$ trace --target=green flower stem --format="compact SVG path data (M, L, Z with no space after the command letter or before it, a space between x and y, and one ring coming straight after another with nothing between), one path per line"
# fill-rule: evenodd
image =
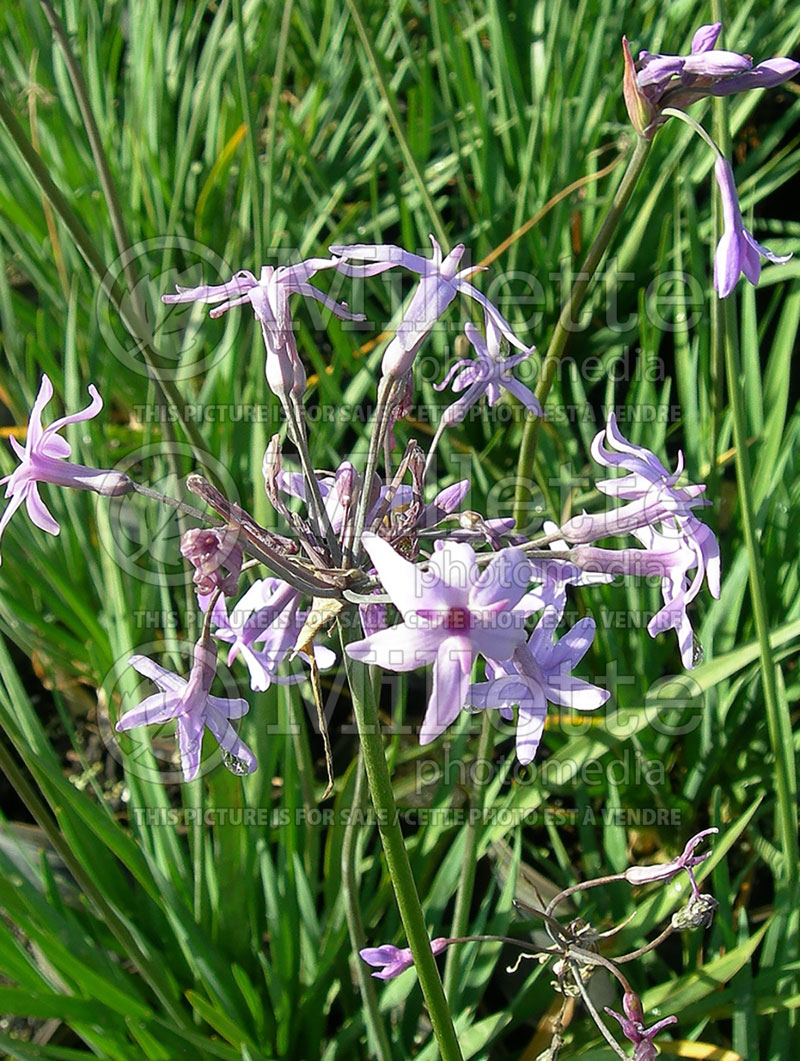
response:
M380 728L377 704L368 666L352 659L344 651L344 658L372 803L375 811L387 865L403 925L432 1024L435 1038L443 1061L461 1061L462 1057L449 1008L430 943L430 939L399 821ZM358 636L356 612L351 610L340 618L339 626L343 648Z
M358 953L367 944L360 911L359 874L357 868L357 853L358 813L363 808L366 794L363 756L359 754L355 767L355 780L351 806L352 813L345 829L341 855L341 875L347 925L352 949L355 956L357 982L361 994L368 1033L372 1041L371 1047L378 1061L391 1061L392 1054L385 1027L380 1012L374 980Z
M468 931L470 909L474 888L478 848L483 825L471 817L466 827L466 846L460 872L450 938L464 937ZM444 987L446 996L451 999L455 999L461 962L461 949L453 946L447 952L444 977ZM494 734L488 712L484 712L481 732L477 755L477 762L481 763L487 760L491 754ZM471 806L482 811L484 807L485 785L475 785Z
M777 798L776 831L783 857L782 883L786 886L791 902L795 902L800 881L800 850L798 845L797 785L791 734L792 726L788 704L778 680L778 668L770 642L770 629L759 536L752 493L753 483L748 444L748 430L744 399L745 390L734 298L722 300L714 296L712 318L713 365L717 367L715 427L722 407L720 354L724 352L725 381L730 405L740 514L745 544L749 560L749 586L758 643L769 740L774 757ZM715 102L713 118L715 139L726 156L730 153L730 136L727 118L727 100L718 98ZM715 238L721 237L722 222L719 197L715 197ZM712 16L722 22L724 14L722 0L712 0ZM716 448L712 453L712 468L716 466Z
M565 351L574 328L574 322L593 277L611 241L643 169L651 147L651 140L638 136L636 146L604 220L588 252L561 312L553 333L542 368L542 373L535 392L543 408L555 378L558 365ZM527 524L527 517L524 485L532 471L536 448L540 418L533 418L526 421L518 462L514 516L518 528Z
M800 853L798 849L798 835L796 779L791 738L791 721L785 697L779 695L775 661L770 643L770 631L763 572L763 564L752 496L753 481L747 439L748 435L745 415L743 378L733 300L729 299L724 302L725 362L728 395L732 416L735 463L741 521L749 562L749 585L760 655L762 682L769 738L774 757L778 812L776 825L783 857L783 881L790 893L795 894L800 876Z

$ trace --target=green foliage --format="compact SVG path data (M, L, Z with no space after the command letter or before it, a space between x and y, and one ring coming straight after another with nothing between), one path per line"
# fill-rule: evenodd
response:
M175 493L187 471L203 469L268 525L260 459L279 418L264 385L260 339L246 314L209 321L199 307L192 341L176 339L159 297L183 270L256 268L282 253L321 254L331 242L395 242L423 252L431 231L448 247L463 240L478 263L536 215L540 218L502 253L483 282L518 329L544 351L563 296L619 179L630 138L620 92L622 32L638 47L682 53L710 11L701 3L530 2L290 3L66 3L62 13L81 67L123 218L141 309L196 432L149 413L159 396L98 278L3 128L0 132L0 315L5 363L0 394L12 425L23 425L44 370L67 408L83 407L89 381L107 398L103 417L69 435L78 460L103 468L128 460ZM799 972L794 719L798 706L800 419L790 375L800 310L800 266L766 267L758 292L741 286L734 321L740 336L742 419L751 476L734 476L735 419L710 309L711 157L702 143L673 121L659 135L611 256L604 281L593 286L541 429L530 507L535 520L590 506L588 446L606 407L619 406L631 436L671 461L682 447L692 481L706 481L723 547L723 597L697 604L704 663L684 676L672 637L651 641L642 630L659 591L600 586L569 604L598 618L598 638L586 671L612 684L614 711L598 719L563 718L548 727L538 771L517 769L507 734L495 735L488 782L478 763L479 724L469 716L430 749L397 732L387 746L416 879L433 935L448 935L465 860L480 859L467 932L515 932L513 903L530 871L557 888L665 851L670 858L699 826L721 826L707 881L721 906L714 928L676 953L652 954L629 969L652 1012L679 1014L679 1036L778 1061L793 1057ZM350 706L336 676L327 679L338 781L332 800L319 805L325 771L307 686L253 694L243 733L260 758L260 771L242 780L220 770L182 789L159 781L160 748L110 740L110 723L138 688L126 659L147 644L184 668L196 621L190 584L177 558L178 522L136 499L129 524L103 498L43 489L63 533L50 539L17 515L3 535L0 604L0 640L0 724L7 781L40 829L30 834L8 819L0 825L0 1013L65 1025L50 1045L0 1034L9 1058L272 1058L435 1057L414 973L374 988L383 1028L366 1021L347 915L358 909L366 941L404 943L374 821L346 825L356 782ZM120 248L65 60L38 3L7 4L0 47L2 92L106 267L119 277ZM733 98L727 109L744 212L777 253L796 246L799 226L785 188L800 170L800 104L792 87ZM460 950L452 1006L465 1057L522 1057L553 997L547 972L533 962L508 975L508 954L495 944ZM347 409L371 401L372 334L318 322L304 306L300 346L316 376L310 407ZM522 423L474 420L442 444L444 476L472 475L471 508L507 516ZM800 41L795 4L747 0L730 13L726 44L761 57L793 53ZM635 914L622 936L628 950L641 945L683 897L674 890L643 898L618 885L580 904L580 914L601 923ZM312 433L316 466L331 467L360 443L364 423L339 417ZM379 277L352 294L389 331L406 292ZM434 335L417 394L418 408L439 402L431 386L453 355L453 331ZM591 1022L576 1015L562 1057L610 1057ZM420 717L420 686L397 684L393 720ZM433 429L419 417L398 427L399 441ZM484 806L484 825L452 811Z

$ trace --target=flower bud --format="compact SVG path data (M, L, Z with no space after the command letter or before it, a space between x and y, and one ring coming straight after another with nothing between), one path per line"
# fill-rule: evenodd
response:
M639 136L646 136L646 130L651 124L655 116L655 111L652 104L639 86L635 66L626 37L623 36L622 41L624 60L623 93L626 107L631 123Z
M193 578L198 594L206 596L219 587L227 597L237 593L238 580L242 565L243 555L239 542L239 529L231 525L223 527L205 528L196 528L186 531L182 537L180 547L181 554L196 568ZM223 567L228 569L228 574L223 576L222 571Z

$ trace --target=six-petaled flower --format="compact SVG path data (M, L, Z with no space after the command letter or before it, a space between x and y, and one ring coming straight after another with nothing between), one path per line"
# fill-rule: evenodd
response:
M396 671L407 671L433 664L432 688L420 733L420 744L430 743L452 723L467 701L471 668L478 654L498 662L509 659L525 636L523 614L514 610L528 587L530 567L521 550L512 548L497 553L483 571L478 568L474 551L465 543L443 541L430 559L426 571L422 572L375 535L365 535L363 542L386 592L403 617L403 624L380 631L347 646L350 657Z
M474 266L459 271L458 267L465 252L464 244L459 244L445 257L436 238L430 235L434 255L430 259L414 254L394 245L335 245L330 247L331 252L349 264L351 260L367 262L385 268L400 266L420 274L420 280L395 334L383 355L382 370L385 377L401 379L407 375L422 344L446 309L460 293L478 302L503 336L527 356L530 351L515 335L510 325L498 310L468 279L476 271Z
M199 773L204 729L208 728L222 749L236 766L236 772L251 773L258 767L256 757L230 724L229 720L241 718L250 708L245 699L213 696L210 691L215 676L217 655L214 646L204 637L194 645L192 664L188 680L171 672L147 657L136 654L128 662L141 674L151 679L159 688L159 692L146 698L118 719L116 729L121 732L143 725L158 725L175 721L183 779L191 782Z
M117 471L96 469L69 462L66 458L72 454L70 444L57 433L67 425L89 420L96 416L102 408L103 402L95 387L90 384L88 388L92 401L86 408L76 413L59 418L46 427L42 427L41 418L44 407L53 395L52 383L47 375L43 374L39 390L30 415L24 448L13 436L8 439L20 463L14 472L0 480L0 485L6 484L5 495L9 502L0 518L0 536L14 513L24 502L29 517L36 526L52 535L59 535L60 527L41 499L38 489L38 483L47 483L74 489L89 490L104 496L117 496L129 493L133 488L133 483L127 475Z

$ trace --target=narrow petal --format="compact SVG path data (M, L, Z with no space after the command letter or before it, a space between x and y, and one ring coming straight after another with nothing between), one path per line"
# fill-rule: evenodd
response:
M754 245L755 241L747 238L750 234L745 229L740 238L741 260L740 265L741 271L750 283L755 287L758 283L762 268L758 245Z
M325 646L314 644L314 653L316 664L320 670L325 670L333 667L336 663L338 658L335 652Z
M591 646L596 632L596 625L592 617L584 617L576 622L560 639L553 651L552 661L558 665L568 665L569 669L574 668L582 659Z
M533 393L521 382L511 377L505 378L501 378L501 385L528 409L537 416L542 417L543 411L540 403Z
M337 318L355 321L362 321L366 319L364 313L352 313L348 308L346 304L338 302L312 285L306 283L298 285L297 292L303 295L314 299L319 302L331 311ZM386 265L380 268L385 269Z
M21 491L14 494L5 508L0 519L0 538L15 511L21 506L25 499L25 491Z
M426 258L413 254L396 245L358 244L354 245L333 245L328 248L335 256L347 259L380 262L387 262L394 266L400 266L423 275L427 274L431 268L431 261Z
M534 759L545 727L547 711L547 703L543 695L540 702L534 706L519 706L516 733L516 756L522 765L527 765Z
M384 540L371 533L364 533L362 542L377 571L384 589L404 617L412 613L421 606L425 595L417 568L398 553Z
M211 698L209 698L209 708L206 713L205 723L223 750L244 764L246 773L253 773L258 767L257 760L251 749L247 745L239 736L223 714L211 706Z
M521 548L512 548L502 550L494 556L475 582L470 592L470 608L477 610L486 609L501 601L507 601L512 608L519 602L527 590L531 580L531 566Z
M796 76L800 70L800 64L788 58L778 57L764 61L750 70L734 75L704 89L708 94L721 97L758 88L769 88L774 87Z
M116 730L121 732L144 725L162 724L175 718L181 707L181 699L173 694L159 692L148 697L122 715L116 723Z
M783 264L789 261L792 257L791 253L780 255L776 254L763 245L757 242L750 231L746 229L744 231L744 237L749 246L759 255L766 258L771 262L775 264Z
M28 450L32 452L37 446L42 435L41 417L43 410L53 395L53 386L48 376L43 373L39 389L30 414L26 438Z
M459 286L460 291L480 304L484 309L487 316L491 318L508 341L512 345L523 351L527 352L530 348L517 338L508 322L494 305L480 291L467 281L461 281Z
M239 270L229 282L221 285L203 285L195 287L183 287L176 284L176 293L161 295L162 301L167 304L199 302L212 303L243 296L259 283L254 274L246 270Z
M551 679L546 691L548 700L558 705L579 711L594 711L607 702L610 696L610 691L598 687L582 679L569 675L566 675Z
M478 574L474 551L469 544L447 540L438 544L428 563L425 582L426 607L468 606L469 594Z
M430 664L436 659L439 648L446 636L446 632L432 626L422 626L414 628L404 624L379 631L364 639L350 644L346 648L347 655L352 658L388 669L405 672Z
M248 670L250 681L250 686L253 691L259 692L266 691L271 685L274 675L275 662L272 657L257 651L239 641L237 654L241 654L243 660ZM231 660L229 655L229 664Z
M164 692L181 694L187 683L185 679L169 671L148 657L136 654L129 658L128 663L139 673L155 682Z
M719 49L701 52L685 58L683 73L706 77L717 78L732 75L736 75L748 70L752 67L752 59L744 55Z
M44 531L53 535L57 535L61 532L59 525L47 508L41 498L37 482L28 482L25 496L26 510L29 517L34 524Z
M194 779L199 771L202 748L202 738L204 726L204 720L202 714L189 714L178 715L177 722L177 732L180 758L183 777L186 784Z
M56 434L51 434L51 425L44 432L36 447L35 452L54 459L61 459L68 458L72 452L70 444L67 440Z
M44 431L43 437L47 438L65 426L74 423L86 421L96 416L102 410L103 402L95 386L89 383L88 389L91 399L90 404L82 410L76 413L62 417L52 422Z
M446 729L459 714L467 699L473 655L468 639L460 637L448 637L440 644L434 665L432 689L419 737L421 746L428 744Z
M691 45L691 54L697 54L707 51L714 47L721 31L722 25L721 21L702 26L694 34Z
M714 264L714 286L720 298L727 298L733 292L739 277L741 260L738 234L734 231L726 230L720 240L715 253Z
M359 951L359 955L364 962L373 966L381 966L391 964L403 958L402 951L394 945L386 944L381 946L372 948L365 948Z
M209 695L207 698L207 703L226 718L231 719L237 719L242 717L249 712L249 705L248 701L242 698L234 698L220 697Z

